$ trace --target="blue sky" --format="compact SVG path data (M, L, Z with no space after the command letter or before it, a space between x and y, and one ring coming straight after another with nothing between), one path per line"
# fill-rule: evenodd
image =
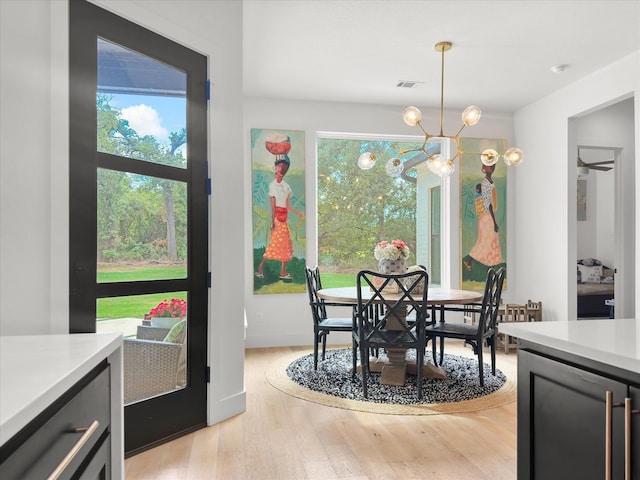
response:
M120 94L111 94L111 105L120 109L123 117L128 120L131 127L140 135L153 135L161 144L167 144L169 133L178 131L182 128L186 128L186 98L159 96L151 96Z

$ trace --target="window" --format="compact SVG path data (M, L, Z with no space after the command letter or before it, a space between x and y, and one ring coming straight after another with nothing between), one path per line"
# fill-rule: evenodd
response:
M440 226L433 223L433 217L440 217L440 202L433 202L434 189L440 194L440 178L429 171L423 163L399 176L391 177L385 172L385 164L390 159L399 156L399 151L419 148L423 142L365 137L356 138L322 133L317 140L317 160L318 264L323 274L323 287L332 287L354 285L356 272L363 269L377 269L377 261L373 254L375 244L382 240L403 239L411 250L407 265L421 264L428 267L431 283L440 283L440 258L432 259L433 255L440 256L439 231L433 231ZM357 167L357 160L362 152L371 152L377 157L376 165L367 171ZM403 158L410 158L416 153L407 153ZM440 149L440 144L432 144L434 149ZM431 270L438 273L434 278Z

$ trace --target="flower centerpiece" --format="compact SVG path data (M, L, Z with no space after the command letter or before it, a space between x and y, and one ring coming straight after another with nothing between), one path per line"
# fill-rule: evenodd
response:
M387 274L392 273L405 273L406 269L405 262L409 255L410 251L404 241L397 239L390 242L386 241L381 241L375 246L374 253L375 258L379 261L378 268L379 272Z
M170 300L164 300L155 307L150 310L148 314L145 314L145 320L150 320L152 325L157 326L171 326L187 316L187 301L183 299L173 298ZM157 319L167 319L163 321Z

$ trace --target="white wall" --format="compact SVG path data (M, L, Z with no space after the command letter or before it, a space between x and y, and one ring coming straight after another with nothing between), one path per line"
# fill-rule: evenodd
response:
M0 333L4 335L68 332L68 120L68 21L66 0L22 2L1 0L0 5L0 96L1 110L0 149ZM209 422L213 423L245 410L244 367L243 259L228 254L230 246L243 244L243 223L238 221L244 213L243 170L240 164L245 139L242 134L242 3L237 1L165 0L158 9L158 2L101 0L94 3L208 56L213 99L209 107L210 171L213 192L210 202L210 267L213 279L210 292L209 359L211 371Z
M544 320L570 320L576 318L576 287L575 274L576 246L576 216L575 147L580 141L569 129L569 119L617 102L635 94L635 129L640 125L640 50L520 110L515 115L516 142L527 154L526 160L515 172L515 186L518 192L515 199L517 240L514 268L509 271L517 277L514 286L519 298L542 299ZM631 292L627 295L638 311L637 276L640 272L636 264L634 278L629 279ZM623 232L622 241L629 245L632 252L638 252L638 235L634 232ZM627 192L635 192L638 181L638 169L629 175L623 175ZM637 216L639 198L635 196L633 204L635 230L640 226ZM640 141L640 136L635 134L635 152Z
M255 98L244 98L245 116L244 130L245 146L245 190L249 199L251 190L251 155L249 141L251 128L261 128L299 130L305 130L306 182L306 261L309 266L317 263L316 175L316 132L335 132L400 136L415 135L420 132L414 127L408 127L402 120L401 114L405 106L362 105L341 103L325 103ZM299 345L312 345L312 321L306 294L253 295L251 206L248 202L245 206L245 250L247 254L245 269L245 303L247 312L248 326L246 343L248 347ZM511 115L493 115L483 111L483 118L478 124L465 130L465 136L484 138L504 138L511 145L513 134ZM452 216L450 246L454 261L451 267L451 287L459 288L459 264L457 254L459 250L459 177L455 175L449 180L453 201L451 207ZM455 134L460 125L460 112L454 111L445 113L444 126L445 133ZM439 111L424 108L424 124L426 129L435 128L439 120ZM350 343L350 336L333 333L328 338L328 344ZM512 226L515 210L510 208L508 223ZM512 242L509 238L508 253L514 249ZM509 298L510 292L505 292L505 299Z
M51 5L46 1L28 2L0 2L0 105L0 259L0 335L50 333L53 304L60 305L51 295L51 259L50 243L51 217L49 211L52 186L50 182L56 158L51 150L51 100L54 86L48 81L52 76L50 44L53 40L50 33ZM62 283L66 277L66 267L59 278Z

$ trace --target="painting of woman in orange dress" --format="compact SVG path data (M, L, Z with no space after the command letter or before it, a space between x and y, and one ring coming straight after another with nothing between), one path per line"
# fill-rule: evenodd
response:
M462 257L461 280L462 288L476 290L483 289L488 268L506 267L505 257L506 237L506 166L499 164L489 166L482 164L477 155L467 155L465 168L470 168L474 165L474 170L483 176L481 183L477 183L478 173L473 174L465 169L461 172L462 194L461 202L462 216L461 220L462 238L461 244L463 251L468 253ZM487 147L483 143L470 147L468 145L462 148L472 151L481 151ZM479 142L491 142L488 140L475 140ZM500 176L496 175L496 170L500 171Z
M302 218L304 213L298 211L291 206L291 187L284 181L284 177L289 168L290 162L286 154L281 154L275 162L275 179L270 183L269 190L269 194L271 201L271 219L272 217L270 240L267 246L262 260L259 265L256 275L259 278L264 278L263 268L266 260L275 260L280 262L281 266L279 278L285 280L289 280L293 277L286 271L286 265L293 257L293 249L288 222L288 214L290 211Z
M254 183L253 188L254 285L254 293L292 293L305 291L305 280L304 271L305 263L304 250L305 246L304 221L304 132L252 129L252 154ZM297 163L297 169L293 169L293 163Z

